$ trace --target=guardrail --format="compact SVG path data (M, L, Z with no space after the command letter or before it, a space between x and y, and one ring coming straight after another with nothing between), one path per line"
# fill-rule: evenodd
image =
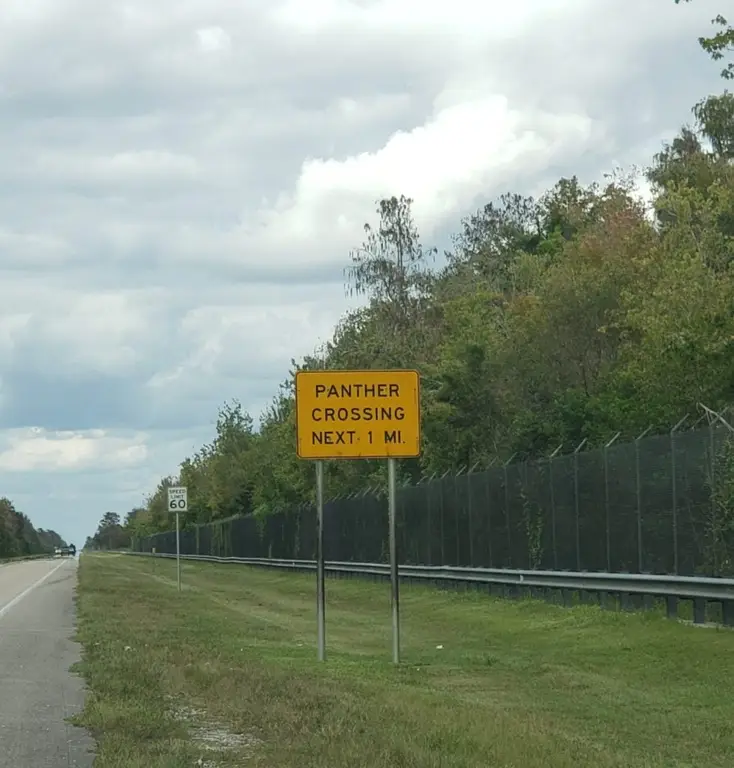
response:
M704 624L708 619L734 628L734 579L645 574L470 568L464 567L400 565L398 569L400 580L407 582L426 582L449 587L487 587L493 594L505 597L529 596L544 599L560 598L565 605L575 604L574 595L583 603L600 603L604 608L629 610L653 608L656 599L664 599L668 618L679 618L679 600L693 601L693 623ZM312 560L288 560L264 558L244 558L181 554L181 560L266 567L295 571L316 571L316 562ZM390 579L389 564L348 562L326 562L325 567L326 574L344 577L370 577L374 579ZM177 555L168 553L144 553L125 550L118 553L136 556L175 559ZM720 612L712 616L711 606L720 606Z

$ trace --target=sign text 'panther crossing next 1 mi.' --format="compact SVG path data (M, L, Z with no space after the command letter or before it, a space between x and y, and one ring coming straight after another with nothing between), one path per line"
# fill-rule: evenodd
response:
M405 370L325 371L299 371L296 377L297 442L299 457L304 459L385 458L408 458L420 455L420 421L419 376L417 371Z

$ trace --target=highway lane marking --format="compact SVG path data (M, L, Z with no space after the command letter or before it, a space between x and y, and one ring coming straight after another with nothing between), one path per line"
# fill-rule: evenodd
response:
M61 568L66 564L66 562L62 562L34 583L28 587L0 608L0 619L2 619L4 615L34 590L48 579Z

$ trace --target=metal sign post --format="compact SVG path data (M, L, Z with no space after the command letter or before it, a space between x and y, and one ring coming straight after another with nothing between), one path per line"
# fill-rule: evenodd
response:
M396 529L397 483L397 458L417 458L420 454L420 376L415 370L367 370L357 371L320 370L296 372L296 387L297 454L299 458L315 460L317 477L317 591L318 659L323 662L325 655L324 463L328 459L388 459L389 535L393 639L392 656L396 665L400 659L399 612L399 582Z
M175 511L176 529L176 552L177 574L177 586L179 593L181 590L181 572L180 549L180 513L188 511L187 487L179 486L173 486L168 488L168 507L169 511Z
M325 661L325 573L324 550L324 461L316 461L317 485L317 611L318 635L317 640L318 646L317 655L318 661Z
M390 456L388 460L388 494L389 516L389 539L392 613L392 654L394 663L399 665L400 657L400 635L399 612L399 585L396 532L396 503L397 499L396 480L396 460Z
M181 575L180 552L180 514L177 510L176 515L176 551L177 573L177 588L180 593L181 590Z

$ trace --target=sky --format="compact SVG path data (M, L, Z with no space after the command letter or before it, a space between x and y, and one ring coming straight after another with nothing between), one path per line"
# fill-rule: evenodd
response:
M508 190L537 195L566 175L593 182L615 168L641 166L691 118L691 106L706 94L723 90L718 69L696 43L725 2L704 0L678 6L671 0L452 0L126 0L3 0L0 6L0 490L39 527L53 528L79 547L106 510L124 515L212 435L219 405L236 397L256 418L296 360L327 339L340 316L353 304L344 291L344 270L381 196L411 195L423 243L445 245L464 217Z

